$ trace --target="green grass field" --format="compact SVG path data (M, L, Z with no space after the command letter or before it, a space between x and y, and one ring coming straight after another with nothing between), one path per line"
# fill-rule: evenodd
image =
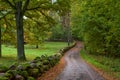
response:
M120 59L116 58L111 58L99 55L93 55L85 53L86 52L82 50L80 53L81 53L82 58L86 60L87 62L92 64L98 68L102 69L104 71L109 75L113 77L118 79L119 80L120 80Z
M46 55L52 55L56 53L62 48L66 47L67 45L67 43L63 42L46 42L42 45L39 45L39 48L37 49L36 50L34 45L25 45L25 53L27 60L28 61L33 60L35 57L40 56L45 54ZM9 67L9 65L14 63L17 62L17 50L14 46L10 46L6 47L5 45L2 45L2 58L0 58L0 64L3 65L8 65Z

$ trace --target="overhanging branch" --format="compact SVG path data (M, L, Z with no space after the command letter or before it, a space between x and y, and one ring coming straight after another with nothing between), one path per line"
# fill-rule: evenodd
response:
M27 8L29 4L30 0L26 0L26 1L23 8L23 15L27 9Z
M14 5L8 0L3 0L8 4L14 9L16 9L15 5Z
M6 16L12 12L13 11L9 11L5 14L1 12L3 11L0 11L0 13L4 16L0 16L0 19L4 18Z
M32 8L28 9L25 10L36 10L42 7L39 6L37 7Z

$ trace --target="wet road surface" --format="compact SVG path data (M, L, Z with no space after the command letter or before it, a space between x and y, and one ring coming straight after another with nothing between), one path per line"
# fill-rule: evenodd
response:
M80 58L80 53L79 53L82 47L82 44L79 42L77 42L76 46L67 52L65 54L64 59L66 63L65 67L61 73L57 76L55 80L106 80L103 78L87 64Z

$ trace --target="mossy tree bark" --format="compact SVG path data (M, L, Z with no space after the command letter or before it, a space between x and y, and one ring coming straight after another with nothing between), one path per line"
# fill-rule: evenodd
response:
M16 3L16 11L15 16L16 20L17 34L17 54L18 52L17 56L18 54L18 60L26 60L24 50L24 39L23 26L23 16L22 5L22 1L20 1Z

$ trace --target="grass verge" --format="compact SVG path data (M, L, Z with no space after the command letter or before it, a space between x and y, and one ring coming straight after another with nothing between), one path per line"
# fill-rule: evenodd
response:
M59 50L60 49L67 46L67 43L63 42L46 42L42 45L39 45L39 48L37 49L36 50L35 45L25 45L25 53L27 60L28 61L33 60L35 57L43 55L52 55L58 52ZM0 58L0 65L5 65L6 66L7 65L8 66L17 62L18 62L17 59L17 49L13 46L8 46L2 45L2 58Z
M83 59L87 61L89 63L93 65L97 68L101 69L103 71L109 76L110 76L115 80L120 80L120 59L118 58L112 58L104 56L98 55L94 55L86 53L85 52L84 50L80 50L82 51L80 52Z

